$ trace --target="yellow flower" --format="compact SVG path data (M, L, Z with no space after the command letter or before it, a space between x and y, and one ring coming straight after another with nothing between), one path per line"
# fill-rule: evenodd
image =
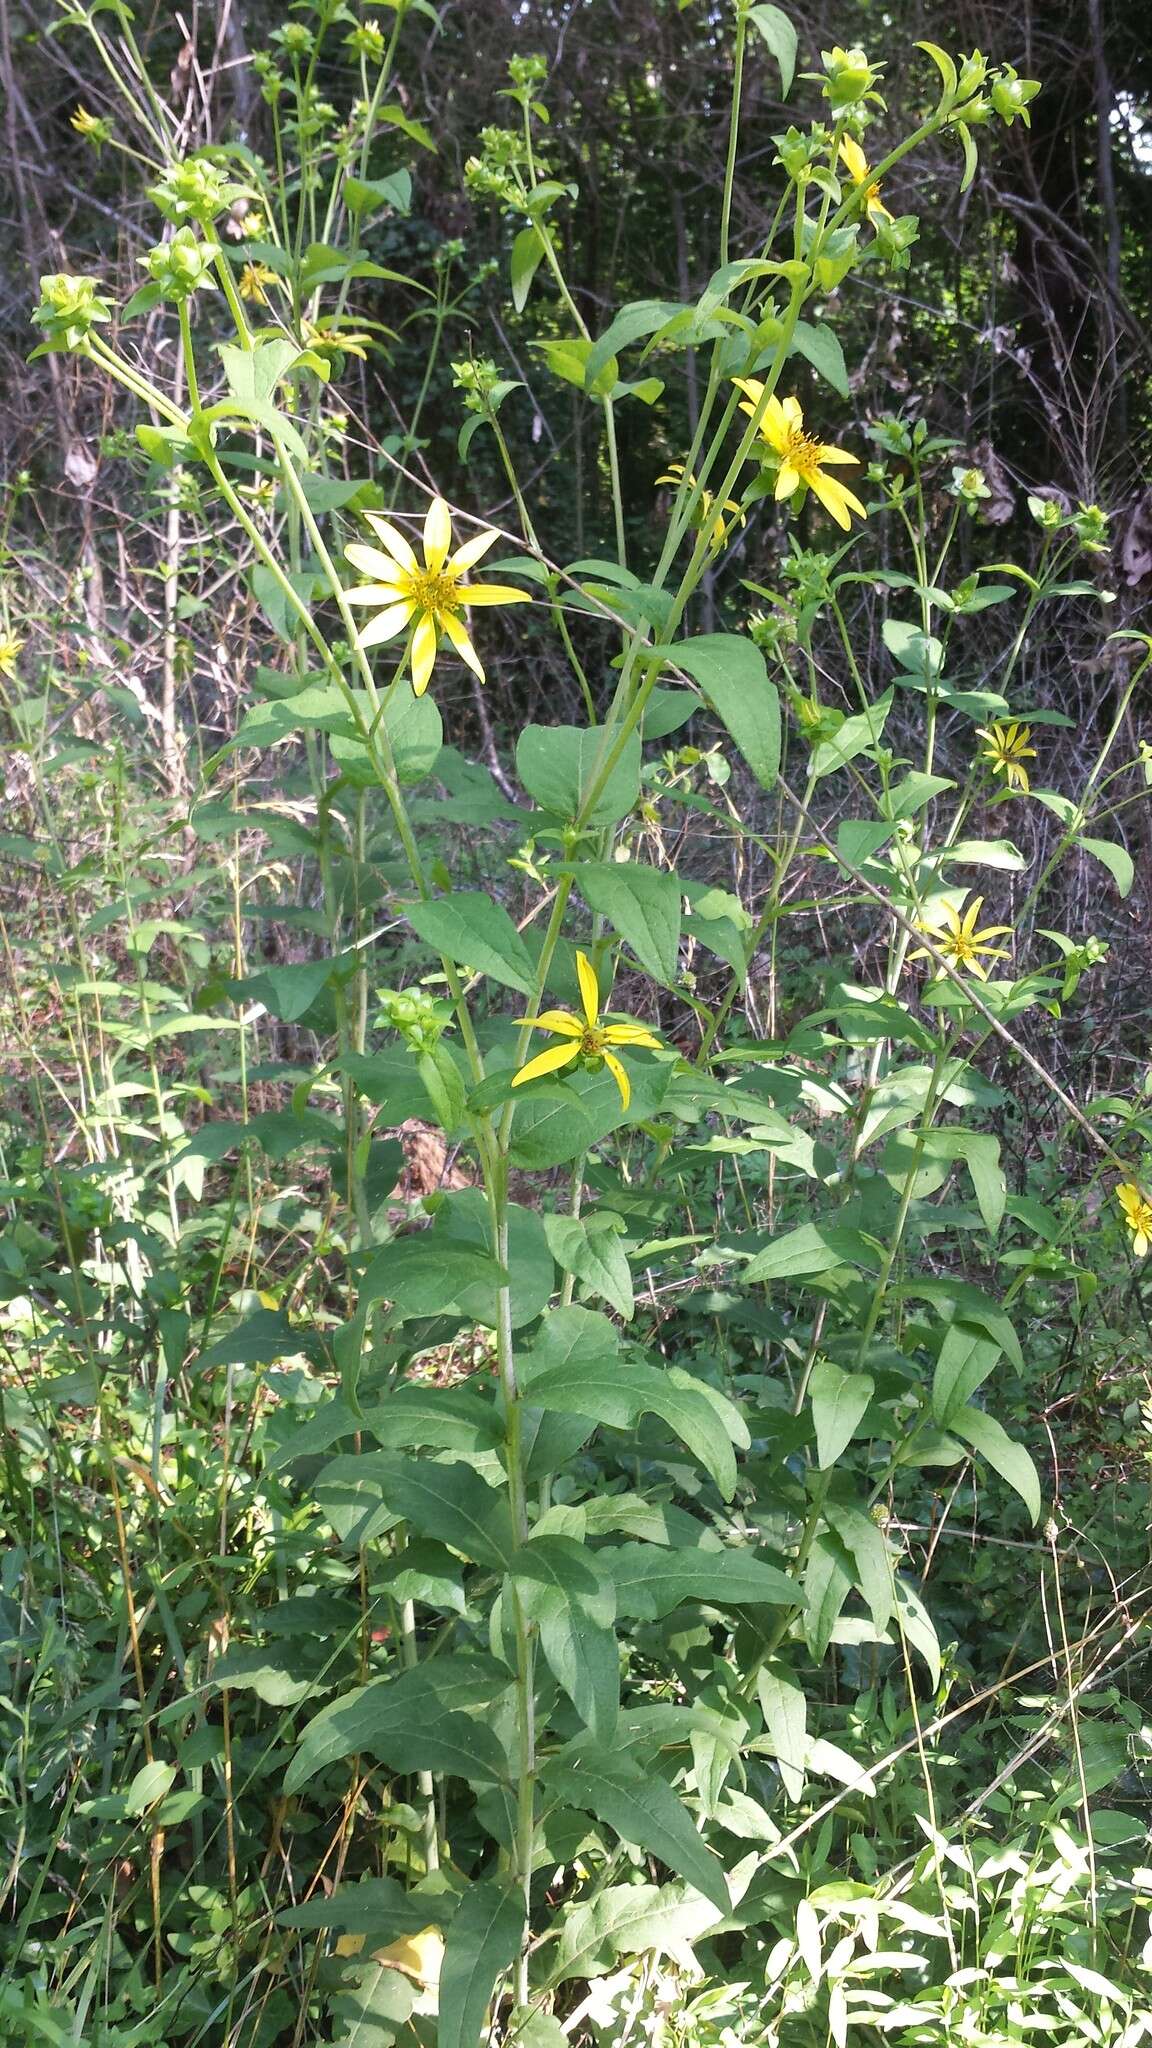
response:
M238 282L238 289L241 299L268 305L268 287L273 285L283 290L283 280L268 266L260 263L248 262L242 268Z
M843 484L823 472L830 465L857 464L858 458L838 448L820 443L804 431L803 411L794 396L781 400L774 394L768 398L758 429L780 463L774 494L777 502L791 497L801 485L808 486L839 526L848 531L851 525L850 511L866 518L865 506ZM747 397L740 410L755 416L764 397L764 384L754 379L735 378L734 382Z
M356 636L361 649L392 639L411 624L412 689L418 697L426 690L443 637L483 683L485 674L460 615L467 606L530 602L528 593L511 586L469 583L461 580L500 537L494 530L483 529L451 554L453 536L448 504L436 497L429 506L423 529L424 563L420 563L405 536L386 519L367 511L364 516L387 551L353 542L344 551L349 562L377 580L345 592L349 603L379 607L377 614Z
M693 517L693 524L697 530L707 531L709 549L714 552L723 547L735 527L746 523L746 516L738 503L731 499L724 499L718 506L714 493L706 489L701 492ZM692 491L697 488L697 480L691 472L685 473L685 465L680 462L669 463L668 471L656 479L658 484L670 484L679 487L685 480Z
M839 158L853 184L859 188L863 188L864 208L868 218L874 225L878 219L891 221L893 216L881 199L879 184L873 178L860 144L850 136L845 136L840 143Z
M349 328L345 329L326 319L317 323L305 318L301 324L301 337L306 347L321 355L339 353L351 355L363 361L367 360L367 347L375 345L369 333Z
M623 1109L627 1110L632 1095L627 1071L609 1048L616 1046L639 1046L659 1049L661 1041L639 1023L629 1020L602 1022L599 1013L599 991L595 970L585 954L577 950L576 959L583 1009L583 1018L562 1010L546 1010L532 1020L533 1027L551 1032L567 1042L547 1049L523 1065L513 1078L513 1087L577 1061L607 1065L618 1087Z
M111 125L107 117L97 117L80 103L70 118L70 124L75 132L98 143L109 140L111 136Z
M25 643L23 639L11 633L3 632L0 636L0 673L12 679L16 679L16 661Z
M1135 1183L1118 1185L1116 1194L1124 1214L1125 1222L1133 1234L1133 1253L1138 1258L1143 1258L1152 1246L1152 1199Z
M963 915L949 903L943 903L934 921L920 926L946 960L956 966L966 968L983 981L987 979L987 969L980 958L1008 958L1007 950L988 945L986 941L1011 931L1011 926L990 926L978 931L977 922L985 899L981 896L975 899ZM926 949L919 949L908 956L912 960L933 957Z
M1031 728L1014 721L1010 723L994 722L990 728L978 728L978 735L989 743L981 752L981 757L991 763L993 775L1004 775L1008 788L1028 793L1030 788L1029 775L1023 764L1026 759L1036 759L1036 750L1030 747Z

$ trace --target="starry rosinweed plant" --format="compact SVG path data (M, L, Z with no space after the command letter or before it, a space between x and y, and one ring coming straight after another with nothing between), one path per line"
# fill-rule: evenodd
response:
M829 301L857 271L882 282L910 265L918 222L898 210L903 162L930 141L954 140L966 187L983 125L1026 120L1037 85L1006 67L921 44L937 98L914 133L891 137L878 64L836 47L803 80L815 117L776 138L774 229L759 248L732 245L744 75L755 38L793 92L797 39L783 13L737 0L729 138L714 273L695 301L627 304L593 334L565 274L559 216L580 194L549 173L540 61L512 61L513 126L485 128L466 174L472 197L510 221L514 306L548 302L543 364L596 415L613 510L616 560L568 567L550 558L501 421L523 387L486 357L456 364L464 456L483 433L505 470L520 529L508 536L417 479L406 442L349 496L325 494L334 387L374 339L347 307L357 275L385 275L357 245L384 185L367 174L395 39L428 10L405 6L353 30L365 91L324 198L324 120L314 84L319 29L288 23L260 74L277 129L304 152L297 188L245 150L174 157L164 110L143 92L131 107L166 228L125 307L95 277L45 276L35 317L43 349L72 352L139 406L138 443L242 535L256 591L288 651L285 688L247 708L236 744L305 741L321 838L343 830L429 967L374 998L367 926L332 928L336 1052L319 1080L340 1090L353 1298L334 1345L342 1382L313 1441L330 1459L308 1483L367 1574L397 1573L396 1634L304 1727L282 1789L358 1787L347 1826L367 1843L394 1781L410 1781L420 1810L404 1868L374 1876L372 1948L410 1955L395 2000L436 2020L441 2048L474 2048L483 2036L560 2048L573 1982L661 1943L660 1914L701 1936L767 1883L818 1757L808 1725L810 1680L835 1642L897 1646L909 1686L943 1698L942 1650L887 1516L924 1464L990 1467L1038 1519L1037 1469L995 1415L997 1366L1021 1359L1011 1308L1027 1267L996 1298L958 1272L1012 1213L976 1057L990 1043L1031 1065L1082 1138L1141 1258L1152 1243L1152 1188L1140 1102L1093 1122L1014 1035L1030 1005L1058 1016L1105 948L1055 932L1016 942L1056 863L1079 848L1130 887L1126 851L1106 833L1119 734L1148 646L1078 800L1041 785L1060 719L1018 701L1018 656L1042 607L1097 588L1071 579L1075 556L1107 551L1101 515L1035 499L1040 565L948 582L950 551L988 489L924 424L842 425L849 388ZM584 723L526 726L514 754L534 837L486 888L454 885L434 791L448 763L437 685L462 663L481 686L508 624L548 638L586 706ZM799 862L816 863L829 899L872 923L883 965L873 982L833 987L808 1032L783 1036L775 996L784 907ZM659 480L667 519L651 558L630 562L615 419L621 406L656 407L689 349L706 368L694 432ZM760 1316L768 1363L755 1381L658 1342L657 1293L717 1267ZM795 545L745 628L695 631L697 593L762 519L795 520L806 503L819 554ZM431 1197L419 1227L394 1229L374 1170L381 1131L413 1114L440 1129L471 1183ZM712 1246L678 1211L678 1150L719 1174L726 1154L769 1161L746 1230ZM747 897L672 865L664 823L685 799L735 839ZM1058 844L1028 884L1012 839L971 837L970 820L1039 801L1058 819ZM844 607L854 583L887 583L886 682L859 667ZM958 685L968 617L1012 604L1012 639L993 686ZM478 1332L483 1364L464 1387L410 1374L412 1361L462 1328ZM159 317L178 335L179 375L165 383L139 366L135 323ZM604 700L576 648L591 616L613 647L613 685ZM817 628L842 646L847 706L821 700ZM670 1677L658 1675L660 1623L707 1625ZM918 708L919 759L884 744L896 704ZM348 1878L311 1924L364 1931ZM426 297L437 348L454 301L444 260ZM836 777L845 793L833 842L818 823L815 798ZM80 110L73 125L101 149L116 146L115 123ZM1053 1220L1044 1256L1071 1259L1071 1221ZM646 358L641 377L621 377L624 350ZM272 497L246 483L253 449ZM661 746L691 716L694 744Z

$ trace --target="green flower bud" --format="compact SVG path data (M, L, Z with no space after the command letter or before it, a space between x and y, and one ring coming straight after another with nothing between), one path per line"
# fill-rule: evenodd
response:
M991 84L991 100L994 110L1007 125L1011 126L1017 117L1022 118L1026 126L1030 126L1029 103L1042 88L1039 81L1020 78L1011 65L1003 65L993 77Z
M200 240L191 226L185 226L168 242L155 245L140 261L155 284L159 285L165 298L177 302L188 299L201 285L212 285L212 260L210 246Z
M232 184L221 166L206 158L194 157L171 168L158 184L148 189L148 194L165 218L177 226L193 220L206 227L238 197L247 195L242 187Z
M45 340L42 346L54 353L81 347L94 324L109 322L113 315L113 302L99 291L100 280L92 277L67 274L49 274L40 278L41 300L31 316L34 323L44 331Z
M840 113L857 106L868 96L880 75L879 70L871 64L862 48L854 46L846 50L837 45L831 50L820 53L826 74L824 94L834 112Z

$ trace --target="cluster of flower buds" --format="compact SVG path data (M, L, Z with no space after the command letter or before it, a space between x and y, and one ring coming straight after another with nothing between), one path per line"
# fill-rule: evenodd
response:
M1058 498L1029 495L1026 501L1030 514L1043 531L1052 536L1062 532L1072 532L1086 553L1105 554L1109 551L1109 517L1099 506L1086 504L1081 501L1074 510L1066 509Z
M139 259L156 289L151 302L162 300L178 304L190 298L194 292L203 287L214 288L212 246L199 238L192 227L185 225L168 241L156 245ZM135 311L147 310L139 301L140 294L133 306Z
M527 169L529 154L526 138L516 131L495 126L487 126L480 131L479 152L465 163L465 183L474 195L495 198L508 205L521 205L522 195L516 173Z
M882 107L883 102L875 89L883 68L871 64L862 48L856 46L846 49L835 45L831 50L822 51L823 77L823 92L833 113L838 116L862 111L869 101Z
M402 990L377 990L377 998L381 1006L377 1022L378 1028L392 1029L398 1032L412 1051L421 1054L433 1052L451 1019L451 1007L446 1001L437 999L424 989L418 987Z
M94 325L110 322L113 316L113 302L101 292L101 281L93 277L51 273L40 278L41 299L31 317L34 324L43 330L45 339L33 353L65 352L83 348Z
M177 227L194 221L207 228L239 198L252 196L243 187L233 182L222 165L203 155L195 155L170 168L159 182L148 189L148 195L167 221Z

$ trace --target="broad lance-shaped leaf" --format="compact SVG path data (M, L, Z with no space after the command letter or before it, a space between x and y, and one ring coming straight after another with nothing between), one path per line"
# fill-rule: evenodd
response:
M730 1904L722 1863L705 1846L681 1801L663 1779L644 1771L612 1750L583 1747L557 1755L541 1767L541 1780L547 1790L609 1825L624 1842L639 1846L669 1865L726 1914Z
M781 745L781 723L778 698L761 651L749 640L734 634L701 635L654 651L694 678L762 787L772 789L779 773Z
M501 1977L510 1969L518 1956L526 1925L523 1894L493 1879L471 1883L452 1919L446 1939L439 1984L437 2048L479 2048L492 1995Z
M635 1542L603 1548L596 1553L598 1562L610 1572L616 1588L618 1610L622 1616L645 1621L659 1620L690 1598L726 1608L758 1605L789 1606L798 1600L797 1586L784 1572L736 1546L708 1549Z
M1025 1504L1034 1525L1039 1521L1042 1503L1039 1474L1030 1455L1023 1446L1010 1437L996 1418L980 1408L969 1406L951 1410L948 1427L968 1443L1018 1494Z
M534 964L518 931L507 911L489 895L479 892L462 892L409 905L407 916L420 938L453 962L470 967L525 995L534 993Z
M595 1553L568 1537L547 1534L535 1537L515 1553L508 1566L508 1577L529 1620L538 1626L544 1659L597 1741L611 1741L619 1707L619 1654L614 1626L616 1607L615 1589Z
M744 1282L754 1284L810 1277L851 1262L875 1265L878 1261L876 1251L860 1233L846 1227L819 1223L806 1223L784 1233L751 1258L743 1273Z
M306 1726L283 1783L287 1796L298 1790L329 1764L362 1751L397 1772L431 1770L485 1783L499 1783L508 1776L507 1758L488 1721L509 1683L507 1672L487 1658L448 1655L392 1677L375 1680L326 1705Z
M663 1369L622 1359L594 1363L573 1371L567 1367L526 1377L524 1391L530 1405L583 1416L611 1427L630 1430L644 1413L656 1413L704 1465L727 1500L734 1494L737 1476L733 1442L746 1449L750 1440L743 1418L733 1405L677 1368Z
M543 1219L548 1244L556 1261L592 1292L608 1301L626 1321L632 1320L635 1304L631 1269L619 1234L623 1222L610 1211L596 1210L583 1216L546 1215Z
M806 1695L787 1667L774 1660L762 1667L757 1675L757 1690L768 1736L779 1768L781 1780L787 1797L795 1802L803 1792L805 1762L808 1748Z
M1002 1353L1002 1346L984 1330L958 1320L950 1323L946 1329L934 1372L932 1390L932 1407L934 1419L943 1428L947 1428L954 1413L962 1409L999 1363Z
M681 893L676 878L636 861L613 863L583 863L575 876L581 893L591 909L607 918L648 974L669 987L676 983L681 922Z
M816 1361L810 1377L809 1392L816 1435L818 1467L823 1471L833 1466L851 1441L872 1400L874 1381L868 1373L846 1373L831 1360L821 1358Z
M603 728L529 725L522 730L516 748L517 772L524 787L544 809L570 821L582 813L594 792L598 791L583 822L591 827L616 823L632 809L640 791L641 741L638 733L630 734L606 780L602 776L611 750Z
M382 1452L373 1455L373 1468L384 1504L423 1535L441 1541L471 1561L504 1570L515 1547L510 1511L503 1493L488 1485L472 1466L462 1461L436 1462Z

